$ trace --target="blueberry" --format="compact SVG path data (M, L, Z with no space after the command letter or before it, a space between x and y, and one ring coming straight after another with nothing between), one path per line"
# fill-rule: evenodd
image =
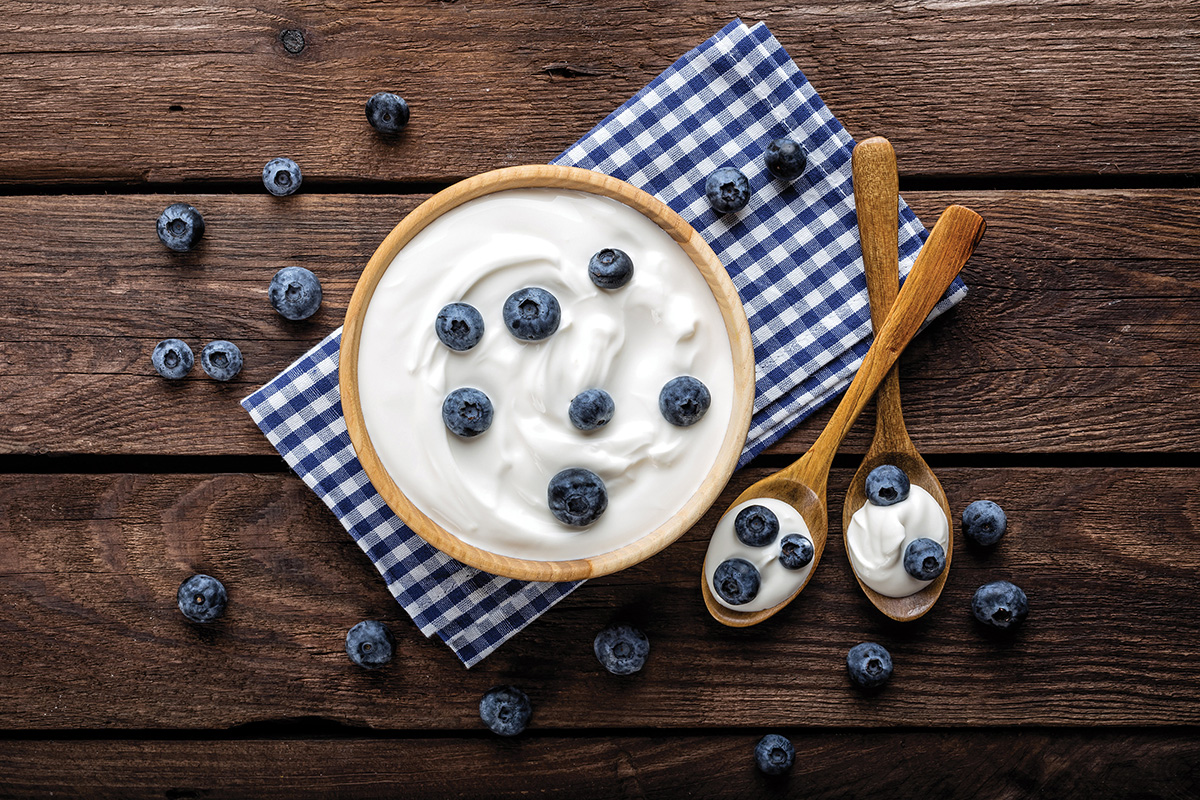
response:
M738 169L731 167L721 167L709 175L705 184L706 195L714 210L722 214L739 211L748 204L751 194L749 183L745 175Z
M179 339L172 338L160 341L153 350L151 358L153 366L162 377L173 380L178 380L187 375L194 365L194 356L192 351L186 343Z
M760 574L755 566L748 561L738 558L731 558L721 563L714 572L713 581L714 588L718 596L731 605L742 605L750 602L757 596L761 582Z
M213 577L203 574L196 574L184 581L180 586L177 593L177 601L179 609L188 620L199 623L206 623L214 621L224 613L228 598L226 590L222 583Z
M1006 515L1002 508L992 501L981 500L972 502L964 511L962 515L962 530L965 537L978 545L990 546L995 544L1006 534L1007 524Z
M763 547L775 541L780 529L777 517L769 508L761 505L751 505L743 509L736 515L733 526L735 534L739 541L748 546Z
M568 415L571 422L579 430L590 431L607 425L615 413L615 404L612 398L606 391L599 389L589 389L579 394L571 401L568 411Z
M705 415L711 403L711 396L706 386L698 379L686 375L672 379L666 383L660 393L659 400L660 411L666 420L676 426L685 427L695 424Z
M868 475L865 482L865 487L868 500L872 505L883 506L893 505L906 499L910 491L910 482L908 476L898 467L886 464L875 468Z
M809 538L800 534L788 534L782 539L779 561L784 568L791 570L799 570L811 563L815 554L814 546Z
M972 612L977 620L986 625L1003 630L1015 628L1024 621L1028 613L1028 601L1024 592L1017 586L1007 581L995 581L981 586L976 590L971 603Z
M268 288L268 297L275 310L287 319L295 321L306 319L316 313L320 306L323 296L322 288L319 280L314 273L304 267L285 267L276 272Z
M157 234L165 246L176 251L189 251L196 245L205 231L205 223L199 212L193 207L184 203L176 203L167 207L157 220Z
M612 625L598 633L595 638L593 648L596 657L606 670L615 675L628 675L638 672L643 668L650 649L650 644L644 633L628 625Z
M913 578L923 581L931 581L942 573L946 566L945 551L941 545L929 538L919 538L911 541L906 548L903 557L903 565L906 572Z
M473 348L482 338L484 331L484 321L479 311L468 303L456 302L445 306L439 311L435 321L435 331L440 341L452 350L460 352Z
M201 355L201 363L204 370L210 377L222 382L231 380L241 371L243 364L243 359L239 348L231 342L224 340L219 340L208 343L203 349Z
M880 645L872 642L855 645L847 654L847 667L851 681L861 689L874 689L882 686L890 679L893 669L892 659L887 650Z
M586 526L596 521L606 510L608 503L607 491L604 483L599 476L589 470L578 468L571 468L560 471L552 478L548 486L548 504L551 511L557 519L565 524L578 527Z
M561 320L561 308L555 296L546 290L536 287L527 287L515 292L508 297L503 307L503 317L506 325L512 335L520 340L533 341L544 340L556 332Z
M387 92L381 92L374 95L366 102L366 116L373 128L380 133L391 135L399 133L408 122L410 114L407 102L399 95Z
M494 409L489 397L481 390L469 387L463 387L453 391L445 398L442 408L442 417L447 428L456 435L463 438L471 438L486 432L493 421Z
M759 741L755 748L755 760L760 771L768 775L781 775L793 766L795 756L795 751L792 742L785 737L777 734L768 734Z
M766 151L765 156L766 165L771 174L780 179L790 181L799 177L804 171L806 167L806 158L803 150L797 142L789 138L779 138L771 142Z
M493 733L503 736L515 736L524 731L530 720L532 711L531 704L526 694L516 686L499 686L491 689L480 699L479 710L481 719Z
M394 653L395 645L394 637L386 625L376 620L364 620L353 626L347 633L345 647L346 652L352 662L359 666L369 670L378 669L391 661Z
M612 248L602 249L591 257L589 264L589 276L595 285L604 289L615 289L620 288L627 284L633 275L633 263L629 256L623 250Z
M271 194L280 197L291 195L297 191L302 181L302 173L298 163L288 158L274 158L267 162L262 171L262 180L265 187Z

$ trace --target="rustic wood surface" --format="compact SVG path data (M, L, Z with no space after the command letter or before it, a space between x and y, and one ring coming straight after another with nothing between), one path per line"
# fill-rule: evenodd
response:
M1194 0L993 0L740 5L714 0L653 0L632 4L503 0L175 4L159 1L0 3L0 797L675 797L1196 797L1200 791L1200 307L1200 8ZM907 424L944 488L955 518L971 499L992 498L1007 508L1012 531L991 553L958 541L943 597L923 619L899 625L874 610L857 586L835 535L808 589L777 617L748 630L724 628L706 613L696 579L716 512L650 561L585 585L471 671L417 631L342 527L273 452L236 402L340 325L359 273L386 233L432 191L487 169L549 160L682 54L735 17L766 22L854 136L886 135L897 148L904 196L928 225L952 202L982 213L989 232L964 272L970 297L920 335L900 361ZM165 336L239 342L247 368L228 386L193 375L176 386L153 375L148 353ZM1012 578L1030 594L1030 621L1014 638L987 636L966 611L973 588L995 578ZM603 672L590 651L594 632L615 619L639 624L653 643L646 669L624 680ZM498 682L523 685L536 705L531 730L515 741L487 734L476 713L479 694ZM320 274L326 303L311 321L287 323L265 299L270 275L291 263ZM219 576L230 589L228 618L206 629L184 624L173 601L180 580L198 570ZM399 643L396 662L375 674L356 669L343 654L345 630L364 617L387 621ZM883 642L896 658L893 684L872 698L849 688L845 650L863 639ZM831 414L825 408L736 476L713 508L808 449ZM152 233L157 214L175 200L195 203L209 224L203 243L191 254L168 253ZM388 88L412 102L412 125L392 142L373 135L362 112L366 97ZM846 439L829 482L830 524L840 526L841 500L873 432L864 417ZM752 744L771 730L794 739L799 760L788 778L769 781L752 767ZM297 196L276 200L260 188L261 164L279 154L299 160L306 180Z

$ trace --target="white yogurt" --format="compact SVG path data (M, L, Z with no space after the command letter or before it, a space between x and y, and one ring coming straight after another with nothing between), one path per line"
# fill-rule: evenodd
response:
M732 508L720 520L712 537L706 554L704 566L705 578L714 597L721 605L734 611L753 612L770 608L786 600L806 581L816 562L816 558L799 570L786 569L779 561L782 540L789 534L800 534L811 540L809 529L798 511L782 501L771 498L759 498L742 503ZM742 605L731 605L721 598L714 585L714 574L719 564L731 558L741 558L753 564L758 570L761 582L758 593L752 601ZM771 544L761 547L748 546L739 540L734 531L734 519L741 510L752 505L761 505L775 513L780 525L779 534Z
M880 594L889 597L906 597L921 590L932 582L915 579L906 572L903 565L904 552L910 542L921 537L931 539L947 550L949 546L949 522L940 504L922 487L912 484L907 499L890 506L877 506L866 502L854 515L846 533L847 552L854 570L863 583Z
M540 560L581 559L619 549L668 521L696 491L716 460L734 406L732 351L720 310L702 275L679 245L651 220L620 202L588 193L549 189L501 191L466 203L431 222L399 252L382 277L364 316L358 362L361 404L366 426L382 464L409 499L429 517L468 543L501 555ZM587 528L567 528L552 515L547 504L547 484L558 471L572 466L592 470L605 481L610 502L603 516ZM519 341L505 330L501 306L511 292L533 285L555 294L563 311L559 331L541 342ZM440 411L446 394L459 387L475 387L487 393L496 411L489 431L463 441L445 429ZM706 416L689 428L674 427L660 415L657 396L666 381L686 373L703 381L713 398ZM439 342L433 324L440 309L450 302L468 302L482 314L486 329L479 345L456 353ZM607 426L585 434L571 425L567 414L571 398L589 388L602 388L615 399L615 415ZM633 280L618 290L599 290L587 275L590 257L603 248L622 248L634 262Z

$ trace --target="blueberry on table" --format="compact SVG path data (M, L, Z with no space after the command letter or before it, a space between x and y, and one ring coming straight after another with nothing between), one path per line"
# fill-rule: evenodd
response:
M479 311L468 303L456 302L444 306L439 312L435 321L435 331L440 341L452 350L460 352L473 348L482 338L484 331L484 320Z
M607 425L611 420L615 412L615 404L611 396L605 391L601 389L589 389L579 394L571 401L568 411L568 416L573 426L582 431L590 431Z
M765 152L765 162L768 169L776 178L789 181L798 178L804 171L806 167L806 158L803 150L797 142L789 138L780 138L772 141Z
M302 173L298 164L291 159L281 157L272 159L266 163L262 171L262 180L265 187L272 195L280 197L291 195L297 191L302 181Z
M558 300L547 290L536 287L526 287L515 292L508 297L503 307L503 318L510 333L518 339L528 341L538 341L546 339L557 331L561 320L561 310Z
M732 167L721 167L709 175L705 184L706 195L714 210L722 214L739 211L748 204L751 194L748 178L739 170Z
M516 736L525 730L531 718L532 708L528 697L522 690L514 686L499 686L491 689L480 699L479 710L481 719L492 732L502 736Z
M711 404L711 396L706 386L698 379L685 375L669 380L660 392L659 403L660 412L669 423L681 427L691 426L697 422L705 415Z
M755 748L755 759L759 770L768 775L781 775L793 766L795 755L794 747L790 740L783 736L776 734L768 734L759 741Z
M345 647L346 652L352 662L359 666L369 670L381 668L392 660L395 647L394 637L386 625L376 620L364 620L353 626L347 633Z
M903 567L908 574L915 579L923 581L931 581L942 573L946 565L945 552L943 547L934 540L927 538L919 538L911 541L906 548L903 557Z
M738 540L748 546L761 547L771 544L776 538L780 529L778 518L769 508L761 505L752 505L744 508L736 515L733 525L735 534Z
M596 521L606 510L608 503L606 486L600 477L587 469L571 468L560 471L550 481L548 487L548 505L551 512L561 523L576 527L583 527Z
M980 586L974 594L971 605L972 613L978 621L988 626L1002 630L1012 629L1020 625L1026 618L1029 610L1027 596L1020 588L1008 581L995 581Z
M277 312L287 319L295 321L306 319L316 313L320 306L323 298L323 291L319 280L314 273L304 267L285 267L276 272L268 288L268 298Z
M1006 514L1000 506L991 501L981 500L970 503L962 514L962 530L965 537L977 544L987 546L995 545L1006 533L1007 525Z
M379 92L372 96L366 103L366 116L373 128L380 133L391 135L399 133L409 121L410 112L407 102L399 95L388 92Z
M481 390L469 386L453 390L445 399L442 408L442 417L447 428L456 435L463 438L471 438L486 432L493 421L494 409L489 397Z
M612 625L599 632L594 639L594 652L596 657L608 672L617 675L628 675L638 672L643 668L650 649L649 641L643 632L628 625Z
M199 212L193 206L183 203L174 203L166 208L157 220L157 235L165 246L176 251L189 251L199 242L205 230L205 223Z
M214 621L224 613L228 598L225 587L219 580L204 574L196 574L185 580L180 586L177 593L177 601L179 609L188 620L198 623L208 623Z
M809 538L801 534L788 534L782 539L779 560L783 567L790 570L799 570L811 563L815 554L814 546Z
M182 340L175 338L161 340L154 348L151 358L153 366L162 377L172 380L179 380L186 376L194 365L194 355L189 346Z
M868 500L872 504L878 506L887 506L896 504L906 499L910 492L910 482L908 476L898 467L886 464L875 468L868 475L865 482L865 488Z
M893 669L892 659L887 650L877 643L868 642L855 645L847 654L847 668L851 681L860 689L874 689L882 686L890 679Z
M231 380L241 371L243 364L243 358L240 350L234 343L224 340L219 340L208 343L203 349L201 355L201 363L204 370L210 377L223 382Z
M589 264L589 275L593 283L597 286L604 289L615 289L620 288L627 284L633 275L633 263L628 254L619 249L613 248L602 249L591 257Z
M761 583L761 577L756 567L748 561L740 558L731 558L718 565L713 575L713 589L720 598L730 605L743 605L750 602L757 596Z

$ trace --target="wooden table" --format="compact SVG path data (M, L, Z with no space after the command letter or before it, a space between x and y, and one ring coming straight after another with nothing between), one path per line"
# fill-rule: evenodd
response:
M0 795L166 796L634 796L1195 797L1200 788L1200 275L1200 3L1169 0L818 3L747 6L707 0L609 4L492 0L164 5L154 0L101 3L0 3L0 465ZM976 497L1005 506L1012 532L992 554L958 548L944 598L926 619L901 627L872 610L854 585L837 535L805 596L768 624L742 631L719 627L703 610L696 576L713 518L640 567L590 583L470 672L416 630L334 518L283 464L236 403L339 324L360 269L385 233L430 192L484 169L547 161L674 60L736 15L767 22L854 136L887 135L898 149L904 195L928 223L951 201L985 215L990 231L964 274L973 294L910 347L901 364L910 429L959 510ZM177 334L194 344L227 337L242 346L247 367L230 386L201 376L173 385L154 375L148 357L156 340ZM1028 625L1010 641L981 637L966 609L974 588L993 578L1013 578L1032 600ZM653 641L647 669L625 680L604 673L590 653L593 634L615 617L634 620ZM312 267L326 287L323 310L305 324L283 321L265 300L270 275L288 263ZM511 742L485 732L476 714L479 695L498 682L523 685L536 705L531 731ZM219 575L231 591L228 618L206 629L184 623L174 604L176 586L194 570ZM398 637L398 659L378 674L355 668L343 654L344 632L361 618L385 619ZM844 675L845 650L863 639L883 642L895 656L895 680L879 697L855 694ZM195 253L170 254L153 235L155 216L177 199L200 207L209 231ZM409 131L394 145L375 137L362 116L365 98L383 88L403 92L414 109ZM807 448L829 413L812 418L735 478L718 505ZM754 771L751 748L769 730L794 739L799 759L789 778L771 781ZM262 191L260 166L277 154L295 157L306 173L302 192L281 202ZM845 443L829 486L834 531L843 493L872 431L864 420Z

